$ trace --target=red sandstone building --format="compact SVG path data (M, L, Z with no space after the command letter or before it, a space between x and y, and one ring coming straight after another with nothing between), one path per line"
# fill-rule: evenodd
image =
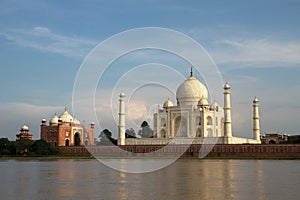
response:
M65 110L59 117L55 114L49 122L49 125L47 125L46 119L43 119L41 123L41 130L40 128L41 139L49 143L53 146L83 146L94 145L94 122L91 123L88 128L85 128L83 124Z
M33 135L29 133L29 129L28 126L24 125L23 125L20 130L20 133L16 135L16 139L17 137L16 141L25 140L32 140L32 137Z
M288 135L284 134L272 133L268 133L270 134L265 134L265 135L261 137L262 144L279 144L279 143L288 141Z

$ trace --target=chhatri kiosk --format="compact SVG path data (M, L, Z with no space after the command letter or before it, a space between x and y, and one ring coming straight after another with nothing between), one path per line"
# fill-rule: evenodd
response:
M158 113L154 113L154 125L153 123L155 138L125 138L125 129L126 125L125 120L125 94L121 91L119 102L119 132L118 145L155 145L178 144L203 144L207 143L228 144L242 144L246 143L251 144L260 144L260 131L258 105L258 99L254 97L253 104L253 139L234 137L232 134L231 120L230 87L228 83L225 84L224 88L224 107L222 107L216 102L208 103L208 92L206 87L198 80L194 77L191 69L191 74L177 89L176 95L177 103L175 106L169 99L164 102L162 109L158 109Z

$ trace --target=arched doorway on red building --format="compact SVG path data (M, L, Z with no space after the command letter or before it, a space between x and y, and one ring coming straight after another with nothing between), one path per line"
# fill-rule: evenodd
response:
M80 146L81 144L81 142L80 135L77 131L74 136L74 146Z
M69 146L69 139L66 139L65 142L65 146Z

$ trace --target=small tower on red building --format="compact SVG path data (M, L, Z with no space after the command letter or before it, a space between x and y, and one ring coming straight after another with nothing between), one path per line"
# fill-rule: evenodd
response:
M33 135L29 133L29 129L28 126L24 125L23 125L20 130L20 133L15 136L17 137L16 141L23 140L32 140L32 137Z

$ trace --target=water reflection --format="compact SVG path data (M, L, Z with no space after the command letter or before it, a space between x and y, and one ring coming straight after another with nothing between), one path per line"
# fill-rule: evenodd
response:
M3 198L0 199L284 199L300 199L300 194L297 187L300 185L300 161L279 161L257 160L215 160L181 159L177 161L168 167L155 172L140 174L135 174L116 171L106 167L95 160L71 160L44 161L32 160L22 161L12 160L2 161L0 164L0 171L1 183L0 192ZM135 163L133 159L125 159L119 162L128 162ZM115 162L113 159L106 162ZM152 162L143 162L146 165Z

